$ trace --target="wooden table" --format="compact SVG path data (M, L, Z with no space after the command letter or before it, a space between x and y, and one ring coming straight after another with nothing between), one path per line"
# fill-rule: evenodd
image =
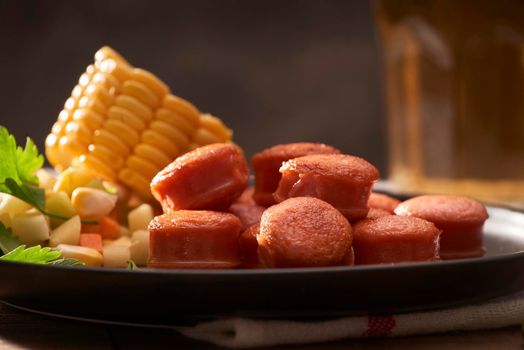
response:
M163 329L151 329L97 324L66 320L37 315L22 311L0 304L0 350L23 349L112 349L189 349L218 349L218 347L186 338L174 331ZM383 339L346 340L337 342L307 345L273 347L272 349L291 349L362 350L389 349L395 350L426 349L464 350L469 349L509 349L524 349L522 337L519 326L496 330L469 332L459 332L436 335Z

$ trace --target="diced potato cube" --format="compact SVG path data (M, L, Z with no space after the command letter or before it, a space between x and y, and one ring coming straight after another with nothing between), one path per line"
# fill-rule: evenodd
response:
M77 214L68 195L64 191L60 191L51 194L47 197L46 202L46 211L66 217L73 217ZM64 220L54 218L50 218L51 227L55 228L59 226L64 223Z
M56 250L61 250L63 259L70 258L79 260L83 262L87 266L101 266L103 262L103 258L101 254L96 250L91 248L83 247L75 245L60 244L55 247Z
M104 191L92 188L80 187L74 190L72 196L72 202L73 206L81 218L97 220L111 212L115 206L117 200L117 196L108 193Z
M50 237L49 245L54 247L60 244L78 245L80 236L81 228L81 223L80 216L76 215L59 226L52 231Z
M131 258L138 266L146 266L149 252L149 231L145 230L138 230L133 232L131 240L130 252Z
M0 193L0 213L7 213L11 218L18 214L23 213L32 208L31 205L17 198L7 194Z
M118 245L128 247L132 246L131 245L131 241L130 237L126 236L123 236L115 240L104 240L104 246L107 245Z
M39 180L39 187L43 188L47 191L52 191L55 184L57 180L56 178L49 170L45 169L39 169L36 173L37 176Z
M103 253L103 265L106 267L126 267L130 258L130 251L128 247L121 245L112 244L104 246Z
M138 230L147 230L149 225L154 216L153 213L153 208L148 204L142 204L129 212L128 217L128 225L131 232L134 232Z
M49 239L50 233L50 227L44 215L35 209L32 209L25 212L14 216L11 221L11 227L15 236L18 236L22 244L29 246L40 244Z

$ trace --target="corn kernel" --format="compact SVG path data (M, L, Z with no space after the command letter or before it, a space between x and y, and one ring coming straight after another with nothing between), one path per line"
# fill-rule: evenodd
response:
M79 187L74 190L72 196L72 202L73 206L81 218L97 220L109 214L115 206L117 200L117 196L97 189L84 187Z
M64 244L59 244L54 248L58 251L61 251L62 257L65 259L70 258L79 260L83 262L87 266L101 266L103 262L103 258L101 254L96 250L91 248L74 245Z
M94 177L93 173L86 167L71 167L59 174L53 190L56 192L60 191L64 191L70 197L73 191L73 190L84 185L92 180Z
M134 152L139 158L146 159L155 164L158 168L163 168L170 163L172 159L159 149L144 143L142 143L134 147Z
M150 90L147 86L137 81L133 80L128 80L124 82L122 93L136 98L145 104L149 106L155 110L158 106L160 101L156 94Z
M135 68L132 72L131 79L142 83L156 93L158 97L162 98L164 96L169 93L169 87L165 84L159 79L151 73L145 70L139 68Z
M147 178L152 178L162 169L148 161L138 156L133 155L127 158L126 164L128 168L142 174Z

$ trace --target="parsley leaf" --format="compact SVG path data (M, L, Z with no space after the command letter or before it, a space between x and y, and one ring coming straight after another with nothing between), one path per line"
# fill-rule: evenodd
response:
M20 177L18 176L18 172L16 158L16 141L14 136L10 135L5 127L0 127L0 185L1 187L7 178L12 178L16 180L21 181Z
M2 191L20 199L25 202L31 205L41 212L45 213L45 190L34 185L20 185L11 178L7 178L4 183L4 185L8 191Z
M18 238L14 236L13 237L12 231L10 228L6 228L0 221L0 251L1 251L5 254L6 254L20 246L21 244Z
M23 183L28 183L34 185L38 185L38 178L36 175L36 171L42 167L44 163L44 157L39 153L38 149L34 143L30 138L27 138L25 148L17 147L16 152L16 156L18 173Z
M9 261L13 261L30 263L41 264L45 264L57 259L61 256L61 252L52 250L48 247L43 248L39 245L28 248L25 247L25 245L22 245L4 255L0 257L0 260Z
M128 260L127 263L127 269L132 270L139 270L139 269L136 264L133 260Z
M20 185L27 184L38 185L38 178L34 173L43 166L44 160L43 156L39 153L37 147L31 139L27 137L25 148L17 147L15 137L9 133L5 127L0 126L0 183L4 184L6 179L10 178Z
M31 139L27 137L25 148L17 147L15 137L9 133L7 129L0 125L0 192L14 196L31 205L45 215L51 217L65 221L69 219L68 217L45 211L45 190L38 187L38 178L35 172L43 166L44 159ZM92 224L96 224L96 221L88 220L83 220L82 223Z
M84 263L76 259L70 258L66 258L64 259L60 259L49 262L48 264L54 265L67 266L81 266L85 265Z
M23 244L8 253L0 257L0 260L40 264L48 264L64 266L80 266L85 264L77 259L69 258L60 258L62 253L59 251L53 250L47 246L43 248L39 245L27 248Z
M5 127L0 126L0 192L6 193L14 196L30 204L41 212L45 212L45 191L38 187L38 179L35 172L42 167L44 160L43 156L39 153L37 148L33 141L28 138L26 142L25 148L17 147L15 137L9 133Z

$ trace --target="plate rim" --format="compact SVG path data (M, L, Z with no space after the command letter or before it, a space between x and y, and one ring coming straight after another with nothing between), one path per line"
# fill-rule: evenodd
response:
M246 269L189 269L175 268L169 269L139 268L135 270L124 268L80 266L64 266L48 264L38 264L0 260L0 266L5 265L11 265L15 267L27 267L45 270L50 269L50 270L83 271L87 273L118 274L147 275L152 276L171 275L175 276L186 275L211 276L224 276L269 275L273 276L295 274L304 275L322 273L329 273L355 271L361 272L370 270L374 271L393 270L420 268L430 268L438 266L446 267L460 265L487 264L491 262L517 259L524 258L524 249L518 251L494 256L459 259L416 262L406 262L386 264L355 265L349 266L302 267L274 268ZM524 216L524 210L498 205L486 205L487 209L493 208L520 214Z
M56 300L42 303L42 296L46 297L50 290L46 288L46 293L34 295L30 293L18 299L17 285L31 285L32 281L24 282L19 276L35 277L38 284L48 278L58 281L68 276L75 280L87 279L87 286L94 281L122 281L115 284L116 290L144 283L154 286L164 283L168 294L175 287L174 282L180 282L184 293L194 287L193 278L198 280L197 284L219 283L221 286L238 283L254 286L246 289L255 288L270 281L278 283L282 281L284 288L293 288L303 281L338 281L339 278L353 280L363 278L376 280L377 276L399 275L429 273L437 277L437 281L443 280L438 276L453 275L453 271L460 271L460 276L466 276L471 272L484 271L501 266L524 266L524 248L518 244L515 250L496 255L465 259L373 265L256 269L152 269L144 268L137 270L118 268L63 266L0 261L0 272L11 276L10 280L15 287L12 295L1 295L0 303L9 304L16 308L49 316L93 322L114 323L124 323L132 326L168 324L175 327L198 323L204 320L228 317L234 315L251 318L275 319L279 318L290 319L305 317L295 311L303 308L292 303L292 309L278 307L272 310L259 310L257 305L243 299L242 304L237 304L237 298L227 299L228 310L238 310L230 315L229 311L207 304L204 312L194 305L201 305L200 301L186 310L177 303L171 308L179 312L176 320L170 320L166 323L157 321L158 314L151 315L148 311L143 311L139 319L120 311L106 313L95 308L95 314L91 314L89 309L74 310L75 301L67 301L73 311L63 312L53 306ZM311 317L327 318L383 312L405 313L453 307L504 296L524 289L524 277L513 283L496 283L499 287L486 289L481 293L455 295L452 300L449 295L429 302L422 297L410 302L387 301L378 309L374 301L364 300L365 307L347 306L341 314L338 305L336 310L329 304L317 306L311 313ZM309 291L306 287L305 296L325 293L313 288ZM524 212L503 208L509 214L516 211L523 218ZM490 236L497 237L499 233L490 230ZM367 291L357 290L357 294L363 296ZM256 283L244 283L243 281L260 281ZM520 228L520 219L515 225ZM505 216L502 212L500 217L504 220ZM9 289L10 282L4 286Z

